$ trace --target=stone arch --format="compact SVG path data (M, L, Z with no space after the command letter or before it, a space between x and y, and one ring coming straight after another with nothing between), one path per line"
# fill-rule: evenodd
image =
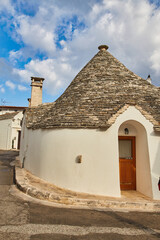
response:
M153 197L152 190L151 176L150 161L149 157L148 144L147 133L145 128L142 124L135 120L127 120L120 125L118 132L118 136L126 136L124 129L127 128L130 132L126 135L129 136L134 136L136 140L135 146L136 150L136 191L140 192L145 195L151 197Z

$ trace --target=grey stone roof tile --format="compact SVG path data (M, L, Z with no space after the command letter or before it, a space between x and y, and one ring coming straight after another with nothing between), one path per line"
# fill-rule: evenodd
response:
M127 104L132 105L139 106L143 115L148 119L152 119L152 123L156 126L155 128L157 131L160 121L160 93L159 88L146 81L129 70L120 62L107 51L100 50L77 75L65 91L55 102L48 104L43 104L37 107L26 109L26 119L27 127L34 129L43 128L41 129L50 128L108 128L111 124L109 120Z

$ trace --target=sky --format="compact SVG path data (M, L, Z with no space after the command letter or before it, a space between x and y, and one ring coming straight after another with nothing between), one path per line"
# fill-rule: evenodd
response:
M98 45L105 44L109 46L108 51L120 61L129 69L145 79L150 73L153 85L160 86L160 0L57 0L0 0L0 105L24 106L28 106L28 99L31 95L31 76L45 78L43 89L43 102L53 102L61 95L76 75L98 51Z

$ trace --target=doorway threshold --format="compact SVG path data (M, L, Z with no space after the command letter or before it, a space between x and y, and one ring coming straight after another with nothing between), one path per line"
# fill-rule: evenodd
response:
M152 201L152 198L144 195L144 194L141 193L135 190L127 190L123 191L122 189L121 193L121 197L123 200L132 201L146 201L144 200L148 201Z

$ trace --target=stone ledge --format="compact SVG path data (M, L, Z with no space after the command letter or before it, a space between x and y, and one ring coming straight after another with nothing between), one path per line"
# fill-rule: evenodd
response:
M88 207L89 209L96 208L105 208L126 210L133 211L153 211L160 212L160 201L156 201L146 198L143 196L141 200L137 200L128 198L114 198L94 195L88 194L78 193L63 189L56 186L48 183L34 176L23 168L18 167L20 166L15 166L16 176L16 184L19 190L30 196L38 199L45 200L59 204L63 204L67 206L84 207Z

